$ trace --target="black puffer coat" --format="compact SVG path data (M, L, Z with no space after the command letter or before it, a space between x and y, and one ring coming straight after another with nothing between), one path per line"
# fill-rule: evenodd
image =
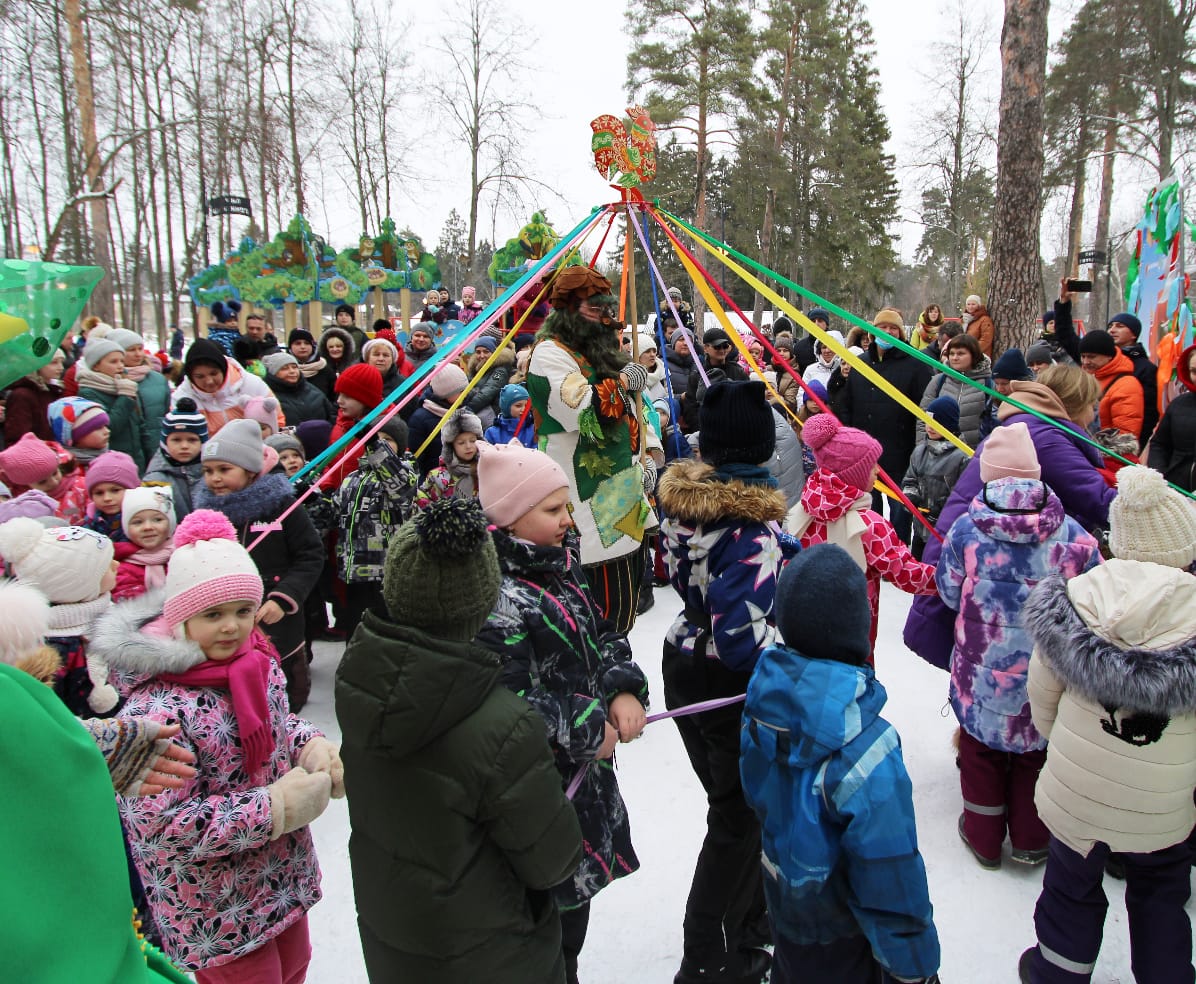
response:
M501 659L475 644L443 640L366 613L337 671L335 689L351 825L349 851L367 969L372 981L487 982L494 984L560 983L565 980L559 920L550 889L570 877L582 855L581 832L553 765L540 715L526 702L500 685Z
M265 381L277 399L284 413L287 426L294 427L308 420L325 420L333 425L336 420L336 408L329 399L318 387L301 376L297 383L288 383L271 374L266 374Z

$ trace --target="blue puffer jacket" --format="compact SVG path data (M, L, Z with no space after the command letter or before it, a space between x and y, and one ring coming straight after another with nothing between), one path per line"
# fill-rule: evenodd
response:
M536 449L536 434L533 420L530 413L522 429L517 432L520 419L501 415L497 416L493 424L485 431L484 440L493 445L506 444L517 438L522 445L530 449Z
M959 613L955 622L955 644L951 667L950 699L958 721L969 735L991 748L1018 754L1043 748L1047 744L1031 722L1027 683L1032 641L1022 622L1022 608L1032 589L1046 576L1057 573L1068 580L1093 566L1099 558L1097 541L1074 520L1065 515L1058 497L1040 480L1006 478L988 483L947 533L935 576L939 594L949 608Z
M917 845L911 783L904 765L897 732L879 715L887 695L869 667L807 658L787 647L773 645L761 655L748 687L741 739L741 774L745 796L761 820L765 890L771 919L782 935L799 944L826 943L864 933L877 960L895 978L921 979L939 971L940 949L928 894L925 867Z

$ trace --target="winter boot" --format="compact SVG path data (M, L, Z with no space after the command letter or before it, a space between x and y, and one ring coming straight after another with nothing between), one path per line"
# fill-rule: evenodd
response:
M1001 860L999 856L996 858L990 858L983 855L973 846L965 831L964 822L964 816L961 812L958 822L958 830L960 838L979 864L984 868L988 870L995 870L1000 868L1001 864Z
M765 949L750 949L731 954L721 954L708 960L684 958L680 969L674 978L674 984L760 984L767 979L771 963L771 956Z

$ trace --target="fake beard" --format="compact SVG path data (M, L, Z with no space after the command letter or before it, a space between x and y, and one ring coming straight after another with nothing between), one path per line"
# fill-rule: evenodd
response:
M539 334L542 338L555 338L586 359L594 369L599 379L616 379L628 360L620 348L616 326L612 323L597 323L589 321L576 312L556 308L547 318Z

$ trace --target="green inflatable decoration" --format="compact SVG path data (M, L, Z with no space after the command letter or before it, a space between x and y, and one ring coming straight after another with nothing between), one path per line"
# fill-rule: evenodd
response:
M101 268L89 266L72 266L50 262L0 259L0 390L49 362L55 349L72 328L95 287L105 274Z

